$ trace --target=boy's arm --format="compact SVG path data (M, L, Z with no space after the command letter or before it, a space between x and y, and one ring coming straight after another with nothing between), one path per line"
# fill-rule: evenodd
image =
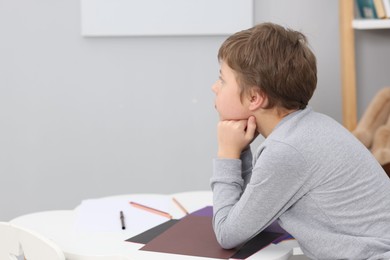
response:
M217 239L223 248L232 248L240 245L254 236L265 228L274 221L287 209L298 200L301 195L299 191L302 187L305 180L301 175L306 169L306 163L299 153L292 148L282 144L270 149L265 148L258 159L252 171L252 175L250 181L246 187L242 174L243 162L239 159L214 159L214 172L211 181L211 185L213 192L213 205L214 209L213 224Z

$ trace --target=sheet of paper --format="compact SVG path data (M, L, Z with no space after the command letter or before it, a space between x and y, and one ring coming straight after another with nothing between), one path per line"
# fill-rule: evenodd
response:
M129 197L111 197L100 199L92 199L84 200L76 209L75 228L80 231L97 232L115 232L122 231L120 217L120 211L123 211L125 219L126 233L131 234L138 234L153 227L169 220L168 218L131 206L129 202L132 201L163 211L168 212L172 211L173 205L171 198L168 196L151 196L136 195Z
M159 235L174 225L181 220L176 219L172 219L152 228L145 231L139 234L128 239L125 240L128 242L132 242L142 244L146 244Z
M212 217L208 216L198 216L190 214L162 233L153 239L144 246L140 250L177 254L224 259L228 259L238 251L236 249L226 250L221 248L216 239L212 226Z

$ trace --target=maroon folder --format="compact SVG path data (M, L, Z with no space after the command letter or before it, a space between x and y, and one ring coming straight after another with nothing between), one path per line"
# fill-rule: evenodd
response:
M229 250L222 249L216 239L212 226L212 217L190 214L179 221L159 235L150 241L143 247L139 250L188 255L224 259L232 258L239 259L245 259L267 245L283 234L267 232L261 232L242 247Z

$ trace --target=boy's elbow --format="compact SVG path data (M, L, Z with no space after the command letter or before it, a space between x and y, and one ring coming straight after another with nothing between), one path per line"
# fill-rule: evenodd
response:
M223 232L215 230L215 233L217 241L222 248L225 249L232 249L238 246L238 244L234 243L233 238L232 240L230 236L224 235L222 234Z
M233 244L227 243L219 242L220 246L224 249L229 250L230 249L234 249L236 246L231 245Z
M214 217L212 224L216 238L216 239L220 246L224 249L231 249L236 248L236 247L241 245L242 242L237 234L237 230L233 228L229 225L226 222L226 217L222 219L221 218L218 222Z

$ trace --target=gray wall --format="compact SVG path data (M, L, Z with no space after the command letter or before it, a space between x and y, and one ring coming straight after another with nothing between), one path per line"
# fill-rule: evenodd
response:
M385 30L355 30L355 38L357 78L357 82L358 86L357 90L358 100L358 112L360 117L362 115L372 99L381 88L390 86L390 29Z
M170 193L190 190L209 189L209 179L212 169L211 160L216 152L216 128L217 116L213 107L213 95L210 88L218 76L217 50L226 37L158 37L84 38L80 36L80 0L55 1L51 0L0 0L0 174L1 178L0 199L0 220L8 220L20 215L36 211L74 208L82 199L112 195L144 192L149 193ZM318 89L311 103L315 109L341 121L341 113L338 14L338 1L308 0L255 0L255 22L272 21L302 31L307 35L318 60L319 78ZM381 73L384 78L358 79L378 85L389 82L387 73ZM390 39L382 36L390 31L373 33L381 42L374 45L383 48ZM365 104L371 95L359 97L359 103ZM386 70L384 58L375 68ZM365 49L371 47L362 45L358 48ZM377 65L379 60L374 60L372 64Z

